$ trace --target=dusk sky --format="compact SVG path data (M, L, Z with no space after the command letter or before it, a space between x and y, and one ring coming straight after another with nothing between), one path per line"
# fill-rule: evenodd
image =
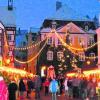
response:
M20 27L23 29L29 29L31 27L39 28L41 25L44 19L49 17L55 13L56 4L54 3L58 0L12 0L14 1L14 5L16 8L16 16L17 28ZM59 0L57 1L61 1L66 4L71 8L78 12L82 15L89 15L92 19L95 15L99 16L100 12L100 0ZM7 4L7 0L0 0L0 6L6 6Z

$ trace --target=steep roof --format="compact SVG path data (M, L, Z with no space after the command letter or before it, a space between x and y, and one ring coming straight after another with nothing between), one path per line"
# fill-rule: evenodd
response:
M16 25L15 12L15 8L12 9L14 10L8 10L8 8L6 7L0 7L0 20L3 24L5 27L15 27Z
M20 30L20 32L18 31L16 31L16 36L15 39L16 37L15 41L16 39L15 43L16 41L15 45L16 43L16 47L22 47L23 46L23 42L27 43L26 34L27 36L28 31L26 30Z
M58 32L65 32L69 31L71 33L87 33L85 32L81 29L81 28L74 24L74 23L71 22L66 25L57 29Z
M96 33L99 34L100 34L100 26L97 30L96 28Z
M46 33L47 31L47 33L51 31L51 28L50 27L46 28L41 29L40 33L41 32L42 33Z
M67 20L80 21L91 21L91 19L86 18L88 17L83 16L77 12L73 10L73 9L68 7L67 5L63 5L60 9L56 11L56 13L51 17L47 19L58 20Z

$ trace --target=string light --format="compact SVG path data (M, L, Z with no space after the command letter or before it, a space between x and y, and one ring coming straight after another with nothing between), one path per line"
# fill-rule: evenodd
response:
M47 40L46 41L38 53L33 57L29 60L25 61L21 61L15 58L14 58L16 62L23 63L21 64L29 63L38 57L46 45L48 41L48 39L53 35L51 33L53 32L50 32L50 35L47 36Z
M43 46L37 54L29 60L27 61L21 61L15 58L14 58L16 62L23 63L21 64L29 63L38 57L39 54L40 56L40 54L46 45L47 43L47 39L45 43Z
M55 31L55 33L58 38L62 44L64 46L73 50L80 51L86 50L85 51L89 49L94 47L96 45L100 43L100 41L97 42L92 45L85 48L76 48L71 46L65 42L64 41L59 34Z
M87 50L95 46L96 45L98 44L96 43L93 44L93 45L86 48L78 49L69 45L66 44L63 39L59 36L57 32L55 30L55 33L58 38L63 45L65 47L71 51L72 53L72 50L81 51ZM99 57L97 56L93 57L83 56L82 55L79 57L84 57L88 59L95 59ZM73 53L78 56L79 56L79 54L74 52ZM99 44L100 42L100 41L98 42Z

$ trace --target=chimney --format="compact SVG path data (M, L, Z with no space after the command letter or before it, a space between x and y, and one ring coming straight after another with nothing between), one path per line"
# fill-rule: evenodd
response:
M60 9L62 6L62 2L58 1L56 1L56 11Z
M11 11L13 10L13 0L8 0L8 10Z

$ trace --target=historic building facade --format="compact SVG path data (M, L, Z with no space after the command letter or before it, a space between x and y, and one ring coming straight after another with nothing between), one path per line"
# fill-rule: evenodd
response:
M0 7L0 58L1 66L4 65L11 66L9 67L14 67L14 54L15 40L16 27L15 16L15 8L13 8L13 2L12 0L8 0L8 7Z
M77 14L73 12L71 12L71 9L69 13L68 8L66 5L64 5L58 10L57 11L53 18L49 18L44 20L43 24L40 31L41 41L46 37L48 37L50 33L51 34L48 40L47 44L38 58L37 70L40 75L41 73L42 66L44 69L44 65L47 69L50 65L53 65L55 69L57 74L58 74L69 71L69 70L73 69L73 61L78 67L83 68L96 68L97 66L97 57L96 59L97 53L97 45L93 46L93 44L97 42L97 36L95 30L96 28L93 20L83 17L77 16ZM56 30L56 33L51 30L54 29ZM42 44L40 47L43 46ZM58 34L58 35L56 34L57 32ZM66 43L66 47L65 45Z

